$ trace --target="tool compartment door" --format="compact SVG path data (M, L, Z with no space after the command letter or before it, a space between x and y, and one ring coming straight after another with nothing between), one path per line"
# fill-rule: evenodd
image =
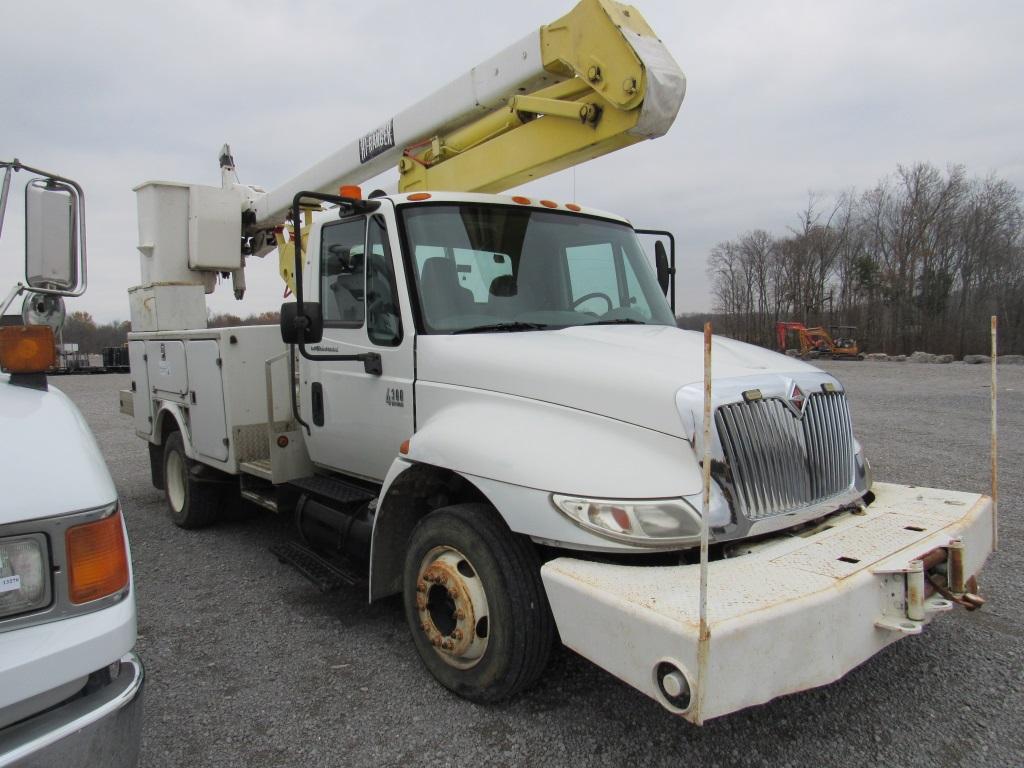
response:
M184 341L173 339L146 340L147 365L150 384L154 393L159 397L168 397L180 401L188 394L188 381L184 345Z
M146 357L146 343L142 341L131 341L128 347L132 390L134 427L137 433L149 436L152 432L152 395L149 380Z
M190 385L189 406L192 446L196 453L218 461L227 461L229 451L221 362L218 342L213 340L191 340L186 343L185 351Z

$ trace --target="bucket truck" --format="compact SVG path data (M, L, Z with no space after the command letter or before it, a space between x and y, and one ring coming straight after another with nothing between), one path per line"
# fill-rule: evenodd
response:
M153 484L165 492L171 520L187 529L208 524L239 497L295 521L296 537L275 550L325 589L358 583L372 600L400 593L417 653L439 683L475 702L504 700L539 680L553 643L563 643L693 723L835 680L900 637L919 633L936 613L979 602L974 581L993 545L993 504L983 495L873 483L869 463L853 433L847 396L837 379L806 363L724 338L714 340L712 430L702 437L702 339L674 324L674 242L668 232L636 229L622 217L573 202L501 194L515 185L667 133L680 107L687 82L671 55L635 8L607 0L583 0L567 15L533 32L271 192L237 183L230 149L221 151L221 187L151 181L137 188L142 282L131 290L130 386L121 403L148 447ZM277 248L282 278L296 299L282 306L280 327L206 328L205 296L224 274L243 295L245 263ZM392 166L399 171L398 192L362 195L359 186ZM711 455L706 515L700 455ZM637 236L657 237L653 269ZM710 564L697 564L703 529L709 538Z

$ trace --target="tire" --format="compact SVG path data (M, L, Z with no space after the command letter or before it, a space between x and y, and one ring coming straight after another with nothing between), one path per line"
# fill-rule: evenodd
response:
M424 665L441 684L463 698L479 703L492 703L507 699L535 684L544 671L556 636L553 620L540 576L540 561L528 538L512 532L489 504L473 503L439 508L422 519L412 533L406 555L403 583L403 604L414 643Z
M183 439L180 432L175 431L165 439L163 458L164 491L170 518L175 525L185 529L193 529L207 526L215 522L219 515L224 502L224 488L220 484L197 481L191 471L194 464L185 454Z

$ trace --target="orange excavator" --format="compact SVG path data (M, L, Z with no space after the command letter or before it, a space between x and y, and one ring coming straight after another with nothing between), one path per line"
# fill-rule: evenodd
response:
M864 357L859 348L857 341L853 338L854 326L831 326L833 334L823 327L808 327L799 322L781 321L776 323L776 331L779 350L784 353L788 347L787 343L790 333L795 333L798 337L801 357L805 359L828 358L835 360L863 360Z

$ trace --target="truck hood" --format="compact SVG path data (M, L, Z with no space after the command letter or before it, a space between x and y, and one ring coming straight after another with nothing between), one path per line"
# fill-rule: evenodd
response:
M680 417L676 396L680 389L703 381L703 333L663 326L611 325L566 328L552 331L450 335L426 335L418 338L417 377L431 382L487 390L580 409L680 437L692 438L692 419ZM718 336L713 339L712 372L714 380L754 378L775 384L787 377L823 376L821 371L807 363L749 344Z
M77 408L63 393L51 386L46 392L10 384L8 375L0 374L0 519L0 524L46 517L107 505L117 500L116 490L93 435Z

